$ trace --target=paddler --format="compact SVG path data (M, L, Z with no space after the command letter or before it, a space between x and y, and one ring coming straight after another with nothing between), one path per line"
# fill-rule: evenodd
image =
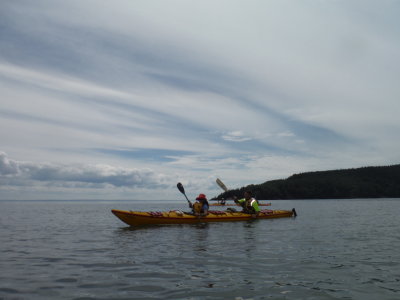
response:
M256 199L252 197L252 195L251 191L245 191L244 194L244 198L237 200L235 198L234 202L241 205L243 209L242 212L246 213L251 214L253 218L255 218L259 215L260 211L257 200Z
M209 204L208 202L205 194L198 194L200 195L196 198L196 202L193 204L192 211L193 209L193 214L197 216L206 216L208 213L209 208Z

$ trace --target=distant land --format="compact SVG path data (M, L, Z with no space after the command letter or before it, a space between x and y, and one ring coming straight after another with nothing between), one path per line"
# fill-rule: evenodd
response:
M250 190L257 199L271 200L284 199L340 199L363 198L400 198L400 164L395 165L370 167L364 167L358 168L310 172L295 174L285 179L274 180L265 182L261 184L254 184L220 194L214 199L228 199L235 196L242 199L244 190Z

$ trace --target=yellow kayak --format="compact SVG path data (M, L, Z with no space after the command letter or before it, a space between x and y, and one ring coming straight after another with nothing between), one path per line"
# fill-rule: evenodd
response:
M240 212L220 211L210 211L208 215L200 217L180 211L158 212L151 212L129 211L112 209L112 213L125 223L131 226L167 224L193 224L207 222L218 222L237 221L252 220L252 215ZM288 217L297 216L295 209L291 210L262 210L257 218L258 219L268 219Z

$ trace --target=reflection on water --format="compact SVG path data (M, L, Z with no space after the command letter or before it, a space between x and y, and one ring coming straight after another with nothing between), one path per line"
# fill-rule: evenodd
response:
M201 252L207 252L208 250L209 241L208 239L209 229L210 227L208 223L201 223L199 224L195 224L194 227L197 230L194 230L193 237L193 242L194 246L193 248L194 254L201 257Z

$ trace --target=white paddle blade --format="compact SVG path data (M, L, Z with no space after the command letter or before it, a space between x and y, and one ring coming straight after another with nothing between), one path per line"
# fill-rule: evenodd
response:
M219 186L220 187L226 192L228 191L228 189L222 181L218 178L217 177L216 182Z

